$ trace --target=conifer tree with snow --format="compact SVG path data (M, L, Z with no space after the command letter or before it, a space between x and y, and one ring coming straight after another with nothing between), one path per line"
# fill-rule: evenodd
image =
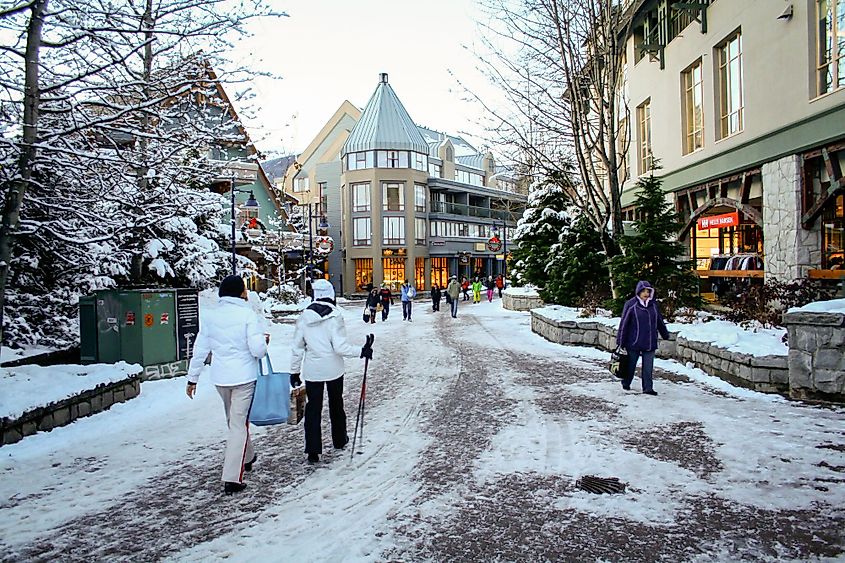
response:
M558 243L551 247L550 262L547 269L548 279L543 296L546 301L567 306L597 306L611 296L611 290L605 246L614 244L611 240L602 241L602 235L583 214L573 221L571 226L560 234Z
M570 204L563 190L554 184L549 182L539 186L530 193L526 210L518 222L514 238L514 247L512 261L513 267L511 275L513 281L517 286L531 285L545 289L549 280L548 268L552 258L552 249L559 241L560 236L569 228L571 221L566 211Z
M611 274L620 293L618 297L612 300L612 307L615 314L620 314L625 301L631 297L639 280L647 280L655 287L656 297L664 306L664 315L670 318L679 307L696 307L701 305L697 279L688 261L684 259L686 248L675 236L681 227L677 214L666 200L660 179L652 175L642 177L637 183L637 196L634 204L637 211L634 224L635 234L621 236L620 241L622 253L611 259Z

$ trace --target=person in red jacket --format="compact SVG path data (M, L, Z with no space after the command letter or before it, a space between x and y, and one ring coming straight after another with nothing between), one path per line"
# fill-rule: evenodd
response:
M463 301L468 301L469 299L468 291L469 291L470 284L469 280L465 277L462 277L461 285L461 289L463 294Z
M379 292L379 295L381 299L382 309L382 320L383 322L387 320L389 313L390 307L394 302L393 296L389 287L385 282Z
M499 298L502 298L502 292L504 288L504 280L502 275L498 275L495 281L498 292Z

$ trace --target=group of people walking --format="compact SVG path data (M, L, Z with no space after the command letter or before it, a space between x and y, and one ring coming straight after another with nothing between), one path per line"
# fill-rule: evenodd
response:
M481 302L482 291L486 289L487 298L489 302L493 301L495 291L498 290L498 297L502 298L502 292L505 287L505 282L502 275L498 275L495 279L490 275L484 280L479 276L474 277L472 281L465 277L461 278L460 286L463 297L463 301L469 301L469 292L472 291L472 299L474 304Z

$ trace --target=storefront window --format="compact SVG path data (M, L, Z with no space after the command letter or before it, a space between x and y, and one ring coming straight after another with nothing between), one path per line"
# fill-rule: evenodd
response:
M423 290L425 287L425 258L419 257L415 259L415 288L418 290Z
M373 284L373 259L369 258L364 259L355 259L355 272L356 288L359 290L366 290L369 284Z
M845 195L840 194L828 202L823 211L822 250L822 267L826 269L837 270L845 269Z
M384 276L383 281L390 286L391 290L398 291L402 284L405 278L405 258L383 258L383 268Z
M431 258L431 279L432 285L436 284L442 288L443 287L448 284L449 277L448 264L448 258Z
M723 228L703 229L693 228L691 238L691 254L695 260L695 269L700 270L718 270L725 269L728 257L744 254L763 256L763 236L762 229L756 224L748 222L735 227ZM723 258L722 263L717 263L719 257ZM759 269L756 267L748 269Z

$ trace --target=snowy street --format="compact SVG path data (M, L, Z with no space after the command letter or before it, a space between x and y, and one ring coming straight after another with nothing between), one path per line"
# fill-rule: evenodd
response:
M359 345L371 328L376 338L369 375L366 422L361 456L331 450L324 406L324 458L315 466L305 464L302 426L252 427L258 459L242 494L224 497L220 480L225 421L218 394L202 377L194 402L184 395L184 379L143 383L141 396L111 410L0 449L0 546L3 561L213 561L443 561L540 560L716 561L842 557L845 552L845 409L810 406L736 388L675 363L656 361L656 398L624 390L606 370L607 354L588 348L565 347L547 342L530 331L529 314L504 311L498 298L493 304L461 302L458 319L451 319L447 310L433 314L427 301L416 302L413 323L403 322L397 306L386 323L363 325L359 305L345 304L348 336ZM594 495L576 489L575 480L584 475L621 478L629 487L622 495ZM270 352L276 370L287 371L292 324L275 324ZM348 360L345 399L351 437L362 374L362 362Z

